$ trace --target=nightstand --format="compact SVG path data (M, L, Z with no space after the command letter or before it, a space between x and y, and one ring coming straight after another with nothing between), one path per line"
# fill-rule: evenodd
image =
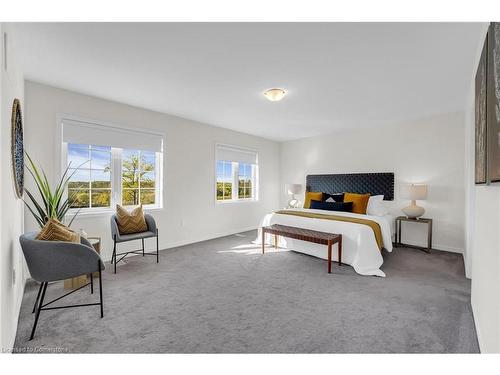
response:
M395 247L402 246L410 247L414 248L430 253L432 246L432 228L433 220L429 218L409 218L405 216L398 216L395 220ZM408 222L427 224L428 233L427 238L427 248L401 243L401 229L402 225L401 225L403 221Z

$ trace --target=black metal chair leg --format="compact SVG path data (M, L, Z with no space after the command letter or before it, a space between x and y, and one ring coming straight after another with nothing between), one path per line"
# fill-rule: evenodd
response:
M91 293L92 295L94 291L93 284L93 273L90 273L90 285Z
M158 235L158 228L156 231L156 237L157 253L157 263L159 263L159 250Z
M40 287L38 291L36 299L34 304L32 313L35 313L36 309L40 296L42 290L43 288L43 283L44 285L43 281L40 285Z
M114 243L113 254L112 259L114 259L113 264L114 262L114 272L116 275L116 235L114 238Z
M99 288L100 298L100 302L101 318L103 318L103 304L102 287L102 279L101 268L100 263L98 263L99 281Z
M142 250L143 258L145 256L144 253L145 255L145 250L144 239L140 239L142 240Z
M41 296L38 307L36 311L35 319L34 323L30 337L30 341L33 339L36 329L39 317L43 303L48 283L46 281L45 283L41 283L43 284L43 288Z

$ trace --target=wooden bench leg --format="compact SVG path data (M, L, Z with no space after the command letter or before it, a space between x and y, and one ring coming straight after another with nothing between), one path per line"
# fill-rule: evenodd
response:
M274 238L274 246L276 250L278 247L278 237L275 233Z
M339 240L338 245L338 262L339 266L342 266L342 236Z
M328 243L328 273L331 273L332 254L332 244L330 240Z

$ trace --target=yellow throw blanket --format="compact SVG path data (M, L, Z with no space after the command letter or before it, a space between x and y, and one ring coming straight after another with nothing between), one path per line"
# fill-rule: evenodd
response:
M381 251L383 247L383 242L381 229L379 224L372 220L353 217L349 217L327 214L312 213L308 212L287 210L281 210L274 213L281 214L312 218L331 220L347 222L355 223L369 226L373 230L376 241L378 246Z

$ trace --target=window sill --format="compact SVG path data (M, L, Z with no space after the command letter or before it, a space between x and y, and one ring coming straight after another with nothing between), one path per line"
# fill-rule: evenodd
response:
M116 212L115 209L108 208L110 209L103 209L83 211L83 210L78 213L78 218L82 217L87 218L95 217L110 216ZM145 213L160 211L163 210L163 207L143 207ZM73 218L77 213L77 211L69 211L66 215L66 217Z
M244 204L253 203L257 203L260 201L257 199L243 199L239 200L216 200L215 203L217 205L236 204Z

